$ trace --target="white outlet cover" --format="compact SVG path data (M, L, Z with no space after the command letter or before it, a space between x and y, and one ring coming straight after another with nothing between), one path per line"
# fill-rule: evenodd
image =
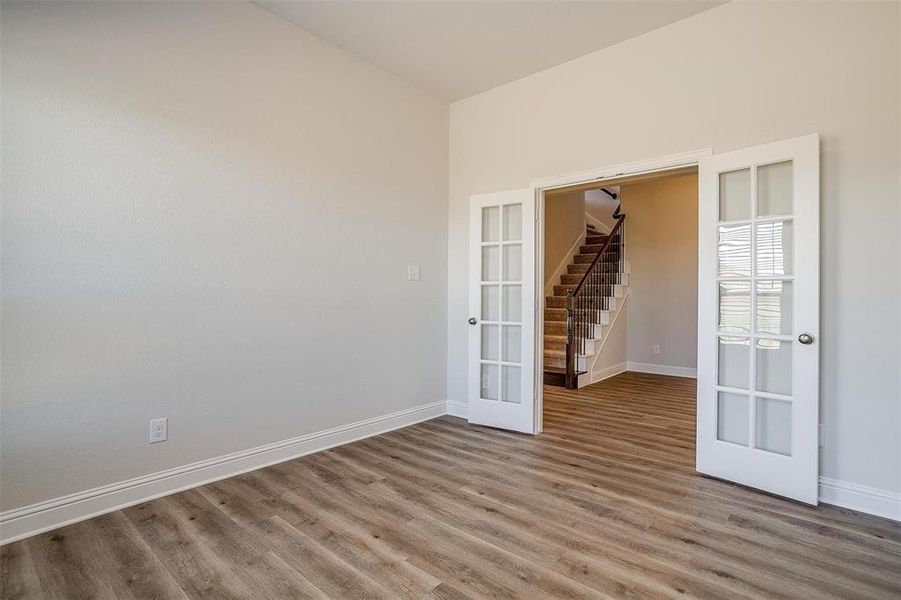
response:
M168 421L166 417L154 419L150 420L149 437L149 444L157 443L167 441L168 435Z
M421 273L420 265L414 265L408 265L408 281L419 281Z
M654 345L653 348L653 353L656 354L660 354L661 350L661 346L659 345Z

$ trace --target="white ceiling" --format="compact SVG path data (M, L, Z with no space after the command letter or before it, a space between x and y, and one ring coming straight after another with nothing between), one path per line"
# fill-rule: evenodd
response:
M663 26L721 4L726 0L524 1L487 1L283 0L256 0L257 5L340 47L449 101L456 101Z

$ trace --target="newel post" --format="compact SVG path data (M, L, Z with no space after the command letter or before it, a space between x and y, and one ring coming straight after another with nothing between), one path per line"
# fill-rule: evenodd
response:
M567 291L567 314L566 318L567 328L567 336L565 350L565 359L566 365L565 384L567 389L576 389L577 385L574 350L575 348L574 331L575 327L574 318L574 294L572 289Z

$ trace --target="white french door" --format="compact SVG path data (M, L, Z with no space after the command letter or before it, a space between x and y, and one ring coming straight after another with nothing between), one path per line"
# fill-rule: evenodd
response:
M819 232L819 143L817 134L705 157L699 161L699 273L697 471L811 504L817 504L818 454Z
M535 299L535 201L532 189L473 195L470 204L469 358L468 401L469 422L528 433L535 433L534 403L535 377L534 365Z

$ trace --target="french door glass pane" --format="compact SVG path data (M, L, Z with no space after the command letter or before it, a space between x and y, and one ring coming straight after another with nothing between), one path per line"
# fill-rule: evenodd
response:
M793 191L792 170L792 161L787 161L773 164L757 167L757 216L792 215L792 195Z
M750 338L728 337L719 337L718 342L718 381L721 386L743 389L749 389L750 355L749 349L750 345Z
M522 285L505 285L503 288L503 321L521 322L522 318L521 312L522 298Z
M793 300L792 293L793 285L792 281L774 280L757 280L756 285L756 331L761 333L778 334L792 334L792 304Z
M761 222L756 225L756 274L761 277L788 275L792 274L793 256L793 225L791 221L778 221L774 222Z
M517 404L521 403L521 371L520 367L508 366L501 366L503 377L503 394L502 401Z
M481 319L484 321L498 321L500 317L500 295L499 286L495 285L482 285L481 312Z
M482 270L481 277L482 281L499 281L500 277L500 247L495 245L482 247Z
M512 244L503 246L503 281L521 281L522 277L522 248L521 244Z
M750 281L720 281L719 286L719 330L725 332L737 332L746 333L750 332Z
M718 295L716 333L717 342L716 407L716 439L755 450L790 456L793 431L793 351L798 347L794 342L794 322L801 319L794 312L795 289L794 240L794 163L790 160L769 164L751 164L744 168L718 173L717 236L717 277Z
M748 441L749 400L748 396L726 392L719 392L717 399L717 439L747 446Z
M766 339L758 339L756 345L756 390L761 391L788 395L792 393L792 342Z
M756 401L755 440L755 448L785 455L791 455L792 403L787 401L757 397Z
M742 225L719 226L718 253L719 275L725 277L749 277L751 273L751 227L749 223Z
M522 204L511 204L503 206L503 237L504 241L517 241L522 239Z
M487 242L494 242L500 240L500 206L491 206L482 208L482 241Z
M504 325L503 330L502 360L505 362L518 363L521 361L521 355L522 339L520 326Z
M741 220L750 218L750 168L722 173L719 176L719 221L725 221Z
M481 364L481 390L480 395L482 399L491 400L498 400L499 384L498 364Z
M484 360L497 360L499 356L499 332L498 325L493 325L483 324L481 327L481 358Z

